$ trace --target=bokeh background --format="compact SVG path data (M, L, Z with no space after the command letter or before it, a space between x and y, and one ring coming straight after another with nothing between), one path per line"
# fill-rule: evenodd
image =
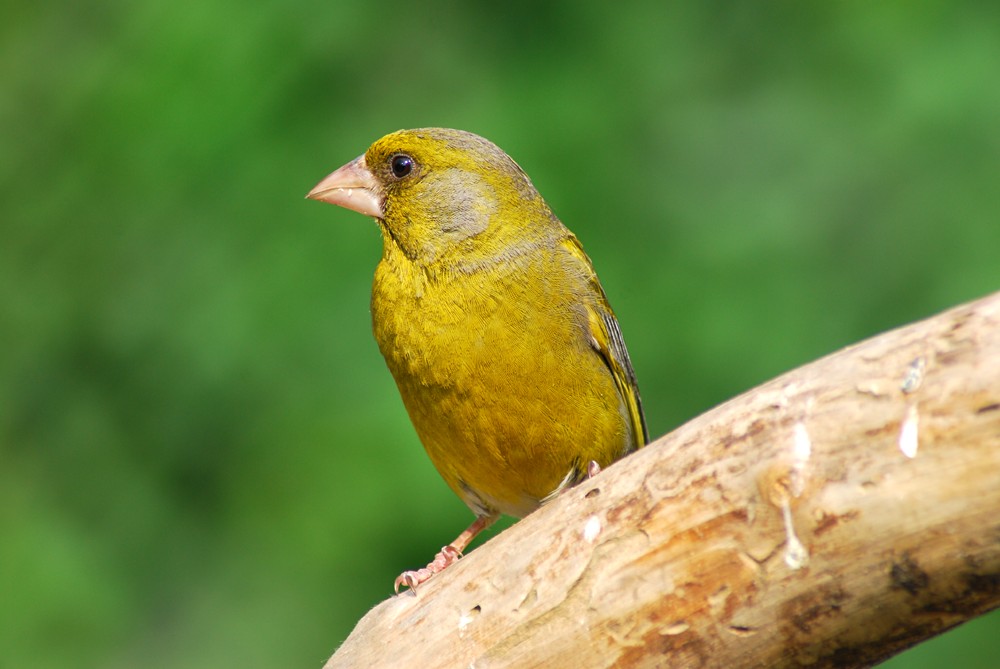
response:
M0 226L0 667L319 667L367 609L387 596L399 571L422 564L471 519L437 476L418 443L369 331L368 288L381 248L376 226L355 214L302 199L310 186L388 131L426 125L459 127L486 135L514 156L589 251L623 325L654 436L771 377L845 345L1000 288L1000 18L990 3L618 3L394 3L203 0L46 3L16 1L0 10ZM1000 617L994 613L890 661L890 667L1000 667Z

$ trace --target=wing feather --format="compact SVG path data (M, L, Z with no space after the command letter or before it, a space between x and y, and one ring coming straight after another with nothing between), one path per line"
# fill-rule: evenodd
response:
M619 393L629 413L634 441L634 448L640 448L649 441L647 428L636 378L619 324L613 312L589 260L575 236L571 236L566 247L570 252L585 264L588 270L593 295L598 296L595 302L586 304L591 345L602 358L613 378Z

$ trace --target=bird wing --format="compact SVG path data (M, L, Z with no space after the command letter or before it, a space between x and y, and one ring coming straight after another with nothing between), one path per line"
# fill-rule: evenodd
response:
M620 327L589 259L575 236L570 236L566 248L588 268L592 294L597 296L596 302L585 304L591 345L602 358L613 378L619 393L627 408L632 425L636 448L644 446L649 440L647 428L636 378Z

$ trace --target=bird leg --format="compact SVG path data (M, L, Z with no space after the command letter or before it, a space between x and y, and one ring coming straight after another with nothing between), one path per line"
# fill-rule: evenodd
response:
M495 522L499 514L480 516L451 543L440 550L426 567L416 570L403 572L395 581L394 586L397 595L401 587L406 587L415 592L418 585L426 581L458 560L465 549L477 535Z

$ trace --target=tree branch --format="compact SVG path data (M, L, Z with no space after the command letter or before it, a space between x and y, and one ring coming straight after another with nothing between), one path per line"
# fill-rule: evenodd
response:
M573 489L476 550L419 589L385 601L367 614L325 667L578 667L582 666L673 667L864 667L1000 605L1000 292L989 297L857 344L775 379L704 414Z

